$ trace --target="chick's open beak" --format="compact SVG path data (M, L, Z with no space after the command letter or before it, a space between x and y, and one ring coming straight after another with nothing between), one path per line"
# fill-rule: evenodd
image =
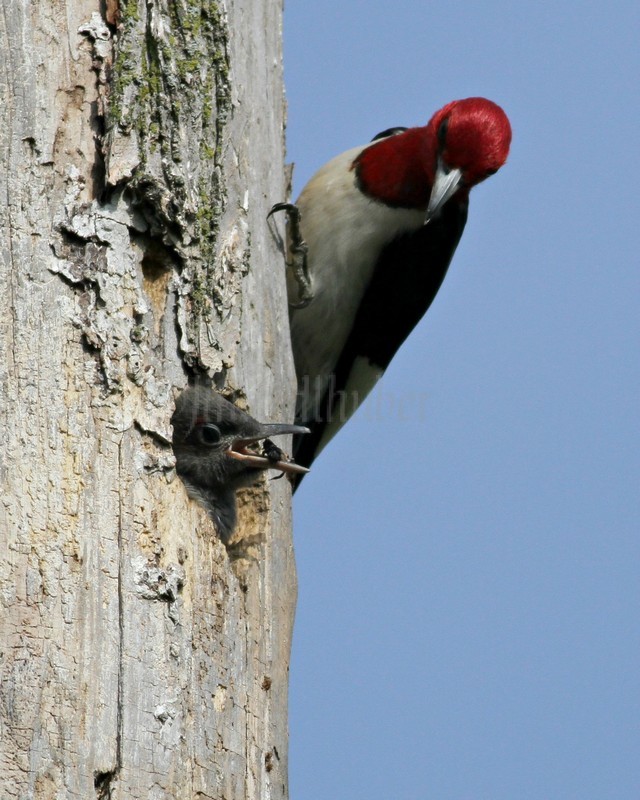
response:
M227 455L241 461L247 466L259 469L272 469L287 473L304 474L308 473L309 469L288 460L274 460L256 453L249 450L248 446L257 442L274 436L290 434L304 434L310 432L308 428L294 425L274 424L263 424L257 434L235 440L227 451Z

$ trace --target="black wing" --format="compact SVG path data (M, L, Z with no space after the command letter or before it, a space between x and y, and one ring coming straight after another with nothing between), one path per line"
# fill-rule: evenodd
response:
M395 127L389 128L375 135L371 140L371 142L394 135L405 132L409 128L405 127L397 126Z
M308 423L311 430L310 435L296 437L294 441L295 462L308 467L314 459L328 420L341 411L337 407L356 359L364 357L382 373L388 366L396 352L429 308L441 285L466 224L468 203L447 203L438 218L431 221L416 232L399 237L384 248L379 259L372 279L366 290L354 322L352 330L338 361L331 384L323 401L319 406L318 418Z

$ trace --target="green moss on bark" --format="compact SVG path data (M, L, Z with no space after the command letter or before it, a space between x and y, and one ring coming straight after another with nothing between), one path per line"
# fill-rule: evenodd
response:
M139 163L128 186L146 217L153 220L152 228L170 232L164 240L181 241L181 256L187 256L194 286L192 299L196 316L210 314L211 299L205 287L213 285L214 255L219 222L225 203L222 157L223 130L231 109L227 23L221 7L210 0L127 0L122 4L113 69L107 121L108 138L136 134Z

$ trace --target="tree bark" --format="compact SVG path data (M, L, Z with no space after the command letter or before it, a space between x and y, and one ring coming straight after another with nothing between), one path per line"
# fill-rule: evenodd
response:
M285 198L280 0L202 0L38 1L30 4L9 0L0 21L0 423L3 434L0 452L0 796L4 798L287 798L287 676L296 590L288 483L266 479L240 497L240 524L231 548L221 545L206 514L188 497L173 468L170 421L175 395L191 377L210 378L261 421L292 421L295 383L289 345L284 269L277 238L264 220L271 204Z

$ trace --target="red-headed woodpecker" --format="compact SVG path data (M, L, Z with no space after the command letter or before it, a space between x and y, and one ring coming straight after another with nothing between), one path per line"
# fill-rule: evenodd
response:
M505 164L511 140L510 120L498 105L481 97L451 102L435 114L425 127L387 129L368 144L350 150L330 161L315 174L303 190L295 205L277 204L271 211L288 211L288 250L292 345L298 381L297 422L311 428L311 435L298 438L294 450L296 461L307 467L365 398L398 349L431 304L443 280L466 223L469 190Z

